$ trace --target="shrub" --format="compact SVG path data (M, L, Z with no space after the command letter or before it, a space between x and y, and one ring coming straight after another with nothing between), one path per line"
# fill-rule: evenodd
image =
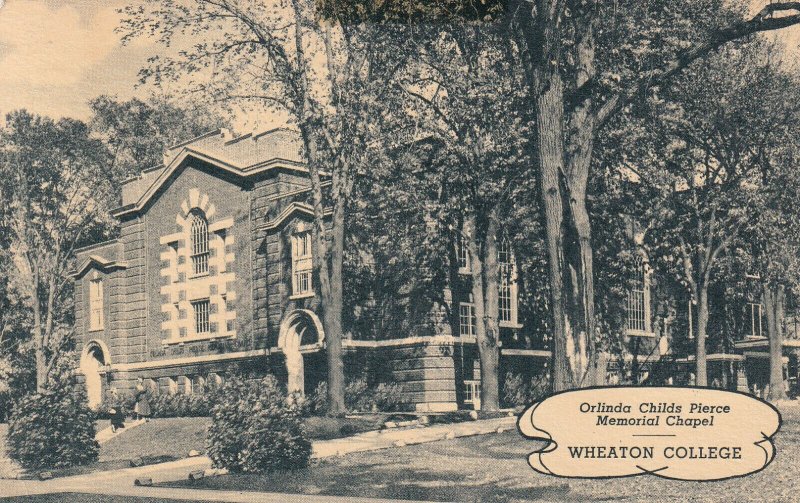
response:
M223 467L233 472L264 473L284 469L295 469L307 466L311 455L311 444L304 430L300 412L300 402L295 395L288 397L283 393L274 377L268 376L262 379L246 380L237 377L229 379L222 388L219 399L211 411L212 422L208 431L208 454L216 467Z
M57 382L51 381L44 393L33 393L25 396L17 404L9 419L8 440L8 450L10 457L18 462L26 469L62 468L85 464L97 460L99 450L99 446L95 439L95 416L89 408L85 394L75 389L72 376L64 376Z
M503 388L503 400L506 405L517 407L529 405L538 400L550 392L550 381L545 371L527 380L520 375L512 372L508 372L505 377Z
M35 363L31 355L31 352L17 354L13 356L0 356L0 422L6 422L14 409L17 402L24 396L35 391Z
M373 387L369 386L366 379L360 378L347 381L345 392L345 406L349 412L394 412L404 409L407 401L403 395L401 386L393 383L380 383ZM328 390L327 383L323 381L317 387L313 393L307 398L306 405L308 412L312 414L322 414L327 410L328 402L327 394Z
M189 395L178 393L173 395L155 392L149 388L145 393L151 409L151 417L156 418L191 417L208 417L218 398L221 388L215 385L209 385L203 390L198 390L196 394ZM99 416L103 418L108 418L108 409L112 407L121 406L126 414L133 414L136 399L131 392L122 396L115 400L108 400L98 412Z

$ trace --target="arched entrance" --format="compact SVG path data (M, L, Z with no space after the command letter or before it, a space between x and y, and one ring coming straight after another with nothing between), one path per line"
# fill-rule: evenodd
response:
M89 407L93 409L97 409L102 401L103 390L101 372L104 366L110 364L110 361L107 349L103 343L99 341L90 341L85 347L80 360L80 368L81 372L85 377L85 383Z
M320 353L324 339L324 332L318 316L309 310L296 310L287 315L281 324L278 342L278 346L284 354L286 360L287 380L287 391L292 392L304 393L313 390L306 378L306 363L304 359L304 354ZM315 358L314 364L309 373L316 375L318 366Z

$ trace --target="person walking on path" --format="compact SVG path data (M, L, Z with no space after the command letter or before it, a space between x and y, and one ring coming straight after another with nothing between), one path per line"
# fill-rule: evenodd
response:
M147 391L144 386L141 376L138 380L135 390L135 397L136 401L134 409L134 414L136 419L142 418L148 421L151 414L150 405L147 396Z
M116 388L112 388L111 391L112 396L111 407L109 410L110 423L112 432L115 432L119 429L125 427L124 421L125 417L122 401L118 395Z

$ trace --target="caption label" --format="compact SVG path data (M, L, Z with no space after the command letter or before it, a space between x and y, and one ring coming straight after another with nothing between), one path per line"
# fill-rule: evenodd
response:
M762 400L740 393L713 389L665 387L608 387L573 390L553 395L527 408L518 420L519 431L526 437L546 442L543 448L530 454L529 463L534 470L546 474L567 477L621 477L648 473L668 478L687 480L716 480L746 475L761 470L776 456L772 438L779 430L781 419L777 409Z

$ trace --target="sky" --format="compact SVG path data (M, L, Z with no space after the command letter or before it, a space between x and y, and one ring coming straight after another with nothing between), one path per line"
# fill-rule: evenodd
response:
M85 119L89 116L88 100L100 94L118 95L122 99L149 94L146 89L135 89L138 69L144 65L148 56L161 49L154 44L142 40L124 48L114 30L120 18L115 10L125 3L115 0L5 0L5 5L0 8L0 114L4 115L10 110L21 108L55 117L69 116Z
M121 44L119 34L114 32L121 16L115 11L128 2L124 0L0 0L0 118L12 110L20 108L57 118L67 116L88 120L89 112L88 101L101 94L115 95L120 99L147 96L152 90L147 87L136 87L138 69L146 65L147 57L166 50L152 41L140 38L125 47ZM800 27L781 31L779 38L794 50L793 59L797 59ZM769 0L753 0L752 7L755 12ZM255 122L271 122L272 118L261 118ZM243 118L239 123L246 124Z

